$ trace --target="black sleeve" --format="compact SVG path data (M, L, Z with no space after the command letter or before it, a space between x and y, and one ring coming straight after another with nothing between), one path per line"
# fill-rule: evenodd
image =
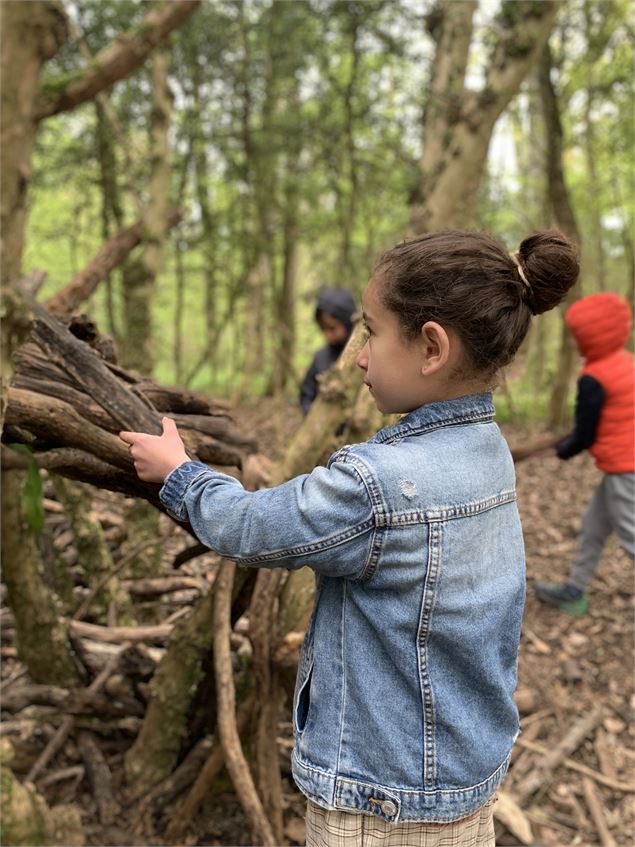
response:
M310 407L317 396L318 386L316 377L319 372L317 360L317 356L315 356L301 383L299 393L299 401L305 416L308 412Z
M605 397L604 387L593 377L585 375L578 380L575 414L575 424L573 432L559 443L556 448L557 455L562 459L568 459L588 448L594 443L601 412Z

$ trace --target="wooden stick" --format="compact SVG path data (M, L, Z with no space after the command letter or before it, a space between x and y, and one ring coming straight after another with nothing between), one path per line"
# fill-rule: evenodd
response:
M235 705L235 693L229 637L231 629L230 622L232 589L235 565L230 562L224 561L216 578L214 597L214 660L216 680L218 732L223 750L226 764L243 809L257 842L266 847L275 847L276 843L270 824L265 815L251 776L248 765L243 753L236 724Z
M99 820L102 825L108 826L114 823L119 813L120 808L113 795L112 784L112 776L109 767L103 754L90 733L83 731L78 735L78 747L83 760L92 794L96 802Z
M600 707L584 715L572 725L569 731L552 750L546 751L538 765L517 787L515 792L518 800L521 804L526 801L537 791L548 784L552 773L562 762L566 758L579 747L582 742L594 731L601 721L604 713Z
M635 783L628 783L614 780L607 776L569 758L562 759L562 764L568 768L589 777L597 782L615 790L625 793L635 793ZM527 749L544 755L548 755L548 748L540 744L520 738L516 740L516 744Z
M535 455L555 447L567 434L562 432L558 434L548 433L538 436L531 441L525 442L521 444L509 445L512 457L515 463L522 461Z
M163 643L168 639L172 631L172 626L163 624L154 626L122 627L102 626L81 621L69 620L68 624L72 631L78 635L105 642L115 644L122 642L140 642Z
M602 808L602 802L598 796L597 789L592 780L588 776L583 776L583 785L585 801L590 812L602 845L605 847L617 847L617 843L609 831Z

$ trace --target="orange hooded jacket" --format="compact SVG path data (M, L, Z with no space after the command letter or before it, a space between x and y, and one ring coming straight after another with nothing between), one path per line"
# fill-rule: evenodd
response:
M635 362L632 356L624 347L630 333L632 322L631 310L625 299L613 293L599 293L580 299L566 311L565 320L585 361L581 375L589 375L601 383L605 393L605 400L601 412L594 443L589 449L599 469L607 473L625 473L635 471Z

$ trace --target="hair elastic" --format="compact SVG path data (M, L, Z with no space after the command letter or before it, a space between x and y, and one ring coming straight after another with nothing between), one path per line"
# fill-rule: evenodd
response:
M518 258L518 254L511 254L511 257L517 267L519 275L521 280L528 290L531 293L531 286L525 275L524 271L522 267Z

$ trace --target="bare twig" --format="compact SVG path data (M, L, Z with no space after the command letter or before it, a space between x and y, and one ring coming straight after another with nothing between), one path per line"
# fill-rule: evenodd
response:
M588 776L583 776L583 786L585 801L590 812L599 837L603 847L617 847L617 843L610 832L603 812L601 799L598 796L597 789L592 780Z
M554 770L594 731L601 721L603 716L603 709L599 707L590 712L583 715L581 719L575 722L569 731L553 749L546 751L538 765L516 788L515 793L520 803L527 801L536 791L547 785Z
M235 705L235 692L229 640L230 630L231 598L235 564L225 561L220 568L216 581L214 597L214 660L216 680L218 719L218 730L227 768L230 774L240 801L257 841L265 847L275 847L276 843L270 824L265 815L251 776L248 765L243 753L236 724Z
M599 783L614 790L626 793L635 793L635 783L627 783L612 779L604 774L590 768L569 758L562 759L563 765L572 770L587 776ZM522 737L515 742L518 746L523 747L534 752L544 755L548 754L548 748L540 744L527 740Z

